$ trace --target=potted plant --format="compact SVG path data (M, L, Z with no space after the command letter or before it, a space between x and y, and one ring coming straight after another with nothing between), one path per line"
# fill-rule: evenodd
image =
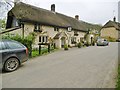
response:
M67 46L70 48L72 48L72 46L70 45Z
M68 45L66 43L64 46L64 50L68 50Z
M91 45L90 44L87 40L86 45L87 47Z
M95 46L95 42L93 40L92 45Z
M80 41L78 44L78 48L81 48L82 47L82 43Z

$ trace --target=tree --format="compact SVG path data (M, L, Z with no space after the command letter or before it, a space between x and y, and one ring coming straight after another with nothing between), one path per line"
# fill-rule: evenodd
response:
M5 29L6 25L5 17L4 19L0 19L0 29Z

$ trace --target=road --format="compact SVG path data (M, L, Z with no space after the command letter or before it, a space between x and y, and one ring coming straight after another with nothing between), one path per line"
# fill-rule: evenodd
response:
M110 45L108 46L93 46L79 49L77 48L73 48L67 51L61 50L55 52L50 54L31 59L27 62L22 65L19 69L13 72L9 73L3 73L2 76L2 87L5 88L114 88L115 86L115 81L117 64L118 56L118 44L116 43L110 43Z

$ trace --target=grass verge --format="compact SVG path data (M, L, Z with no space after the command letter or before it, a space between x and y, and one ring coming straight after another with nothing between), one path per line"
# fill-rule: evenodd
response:
M41 54L39 54L39 50L33 50L32 53L32 57L35 57L44 55L49 53L47 48L45 48L41 50ZM51 48L50 51L50 52L54 52L55 51L59 49L55 49Z

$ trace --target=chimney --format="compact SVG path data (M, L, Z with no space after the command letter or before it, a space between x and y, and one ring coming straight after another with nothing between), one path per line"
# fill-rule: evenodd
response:
M51 7L51 11L55 12L55 4L52 4Z
M75 19L78 20L79 20L79 15L75 15Z
M116 17L114 15L113 21L116 22Z
M14 4L16 5L18 3L22 1L20 0L14 0Z

